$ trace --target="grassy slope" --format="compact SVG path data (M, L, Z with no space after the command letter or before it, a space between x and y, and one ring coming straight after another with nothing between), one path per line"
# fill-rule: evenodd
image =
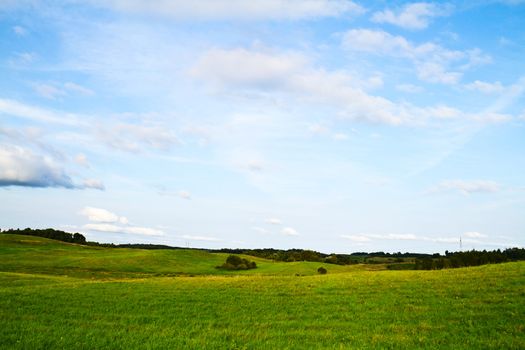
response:
M150 250L136 249L92 247L66 243L38 237L4 234L0 234L0 271L22 272L46 274L66 275L74 277L113 278L136 277L189 274L197 275L208 274L290 274L312 275L317 273L317 268L322 265L326 267L330 273L350 271L364 267L331 265L311 262L298 262L290 263L278 262L249 256L245 258L256 262L258 266L256 270L240 271L227 271L214 268L224 263L228 254L210 253L203 251L187 249L179 250ZM365 266L371 269L383 269L384 265L378 266Z
M0 273L0 347L25 349L76 348L192 348L196 349L235 348L291 349L388 348L525 349L525 262L440 271L366 271L301 277L291 276L223 276L126 278L109 280L62 276L14 272L17 264L26 266L20 270L27 273L27 267L35 264L33 254L43 254L38 244L14 243L10 246L4 239L0 244L1 271L7 266L9 271ZM56 254L58 262L69 262L66 255ZM15 257L18 252L18 264L4 261ZM124 265L134 271L135 263L129 262ZM96 260L94 251L90 250L89 260ZM66 250L83 248L66 248L60 243L52 251L61 247ZM100 250L109 260L111 252ZM47 257L46 269L53 259ZM147 263L152 267L150 258L144 258ZM164 265L156 255L158 265ZM28 256L32 262L23 261Z

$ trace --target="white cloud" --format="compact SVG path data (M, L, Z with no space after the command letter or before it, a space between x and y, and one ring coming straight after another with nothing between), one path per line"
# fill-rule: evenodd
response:
M350 137L347 134L343 133L336 133L333 135L333 139L337 141L343 141L348 139Z
M159 16L187 20L244 20L248 21L257 20L295 20L326 17L340 17L338 16L360 14L365 11L362 7L348 0L253 0L249 1L239 0L200 0L196 2L180 0L164 1L132 0L112 0L108 1L92 0L92 3L106 7L110 7L118 11Z
M472 231L474 232L467 232L463 233L463 237L472 238L484 238L488 237L487 235L483 234L482 234L478 232Z
M504 46L510 46L515 45L514 41L510 40L509 38L505 37L501 36L498 41L499 45Z
M189 200L191 199L191 193L185 190L182 190L178 192L179 197L180 197L184 199Z
M437 238L433 238L428 239L426 240L434 242L439 243L459 243L459 237L439 237Z
M95 94L94 91L81 85L71 82L67 82L63 84L64 89L78 94L87 96L91 96Z
M36 84L32 84L33 88L38 95L45 98L52 99L58 99L56 98L62 97L66 95L65 91L55 86L49 84L35 83Z
M347 239L352 241L361 243L368 242L371 240L369 237L362 235L340 235L341 238Z
M282 223L283 222L279 219L275 218L270 218L265 221L268 223L274 225L281 225Z
M81 188L74 184L72 179L52 158L34 153L30 150L16 146L0 146L0 186L14 186L37 187L62 187L70 189Z
M317 123L309 126L308 129L311 133L319 135L326 134L330 132L330 130L327 126Z
M247 162L246 167L249 171L254 172L260 172L264 170L264 167L262 161L256 159L252 159Z
M458 109L443 105L438 105L433 107L427 108L427 112L433 117L437 119L455 119L466 116L466 115L459 110Z
M204 59L198 60L191 70L193 76L220 87L226 91L233 89L256 89L285 94L287 98L295 98L299 101L325 105L335 109L339 118L394 125L425 125L431 119L462 119L483 122L495 122L508 120L507 116L486 113L468 114L456 109L442 105L427 107L418 107L406 102L394 102L386 98L369 94L361 88L362 82L356 80L345 71L329 71L319 68L314 68L305 57L295 53L272 53L242 49L212 50L214 59L209 59L209 52L203 55ZM345 34L352 37L351 41L358 40L357 47L366 50L382 50L390 53L397 52L420 63L418 67L420 76L425 79L445 83L454 83L461 77L454 72L445 72L439 64L432 66L432 60L454 60L467 57L463 52L446 50L432 43L428 43L415 47L403 38L395 37L382 31L356 30ZM325 124L310 124L310 131L317 134L327 134L330 130ZM428 55L432 57L429 63L418 59ZM390 45L384 42L392 39ZM241 65L243 69L233 69Z
M416 116L410 114L405 106L397 105L385 98L369 95L357 86L354 86L355 80L348 74L344 72L330 72L320 69L315 69L307 65L308 60L303 56L296 54L277 54L239 49L232 50L213 50L202 57L192 69L193 76L206 80L216 86L227 88L268 89L284 93L291 93L302 99L307 99L314 103L325 103L336 107L343 118L391 124L401 124Z
M263 228L259 227L252 227L251 229L261 234L268 234L269 232L269 231Z
M382 234L384 235L378 234L363 234L362 236L370 238L385 240L415 240L422 239L422 237L419 237L413 234Z
M257 88L270 88L282 85L292 75L302 71L308 62L305 57L301 55L292 53L276 54L254 51L238 48L239 49L227 50L213 49L207 52L199 59L190 73L194 76L209 81L218 86L230 85Z
M61 83L51 82L53 83L42 83L39 82L31 84L35 92L40 96L49 99L56 99L72 95L77 95L90 96L95 95L93 91L80 85L71 82Z
M112 125L100 124L96 129L96 135L109 147L119 150L132 153L139 153L147 148L151 148L164 151L168 151L173 145L180 143L173 131L166 127L154 125L141 125L120 123Z
M347 239L358 243L362 243L369 242L373 240L377 240L382 241L382 240L403 241L409 240L410 241L421 241L425 242L446 243L459 243L459 237L438 237L422 236L411 234L360 234L356 235L340 235L340 238Z
M493 62L492 58L490 55L486 54L481 50L479 48L476 48L465 51L465 52L468 57L468 61L461 67L466 70L471 68L488 64Z
M422 87L410 84L398 84L400 85L396 85L396 90L407 93L419 93L423 91L424 90Z
M163 236L164 234L165 233L161 230L152 228L145 227L132 226L128 227L124 227L122 232L127 233L140 235L153 236Z
M220 239L215 237L209 236L190 235L185 235L181 236L181 238L189 240L202 241L207 241L214 242L223 241Z
M414 63L419 79L433 83L454 84L460 80L464 71L478 65L489 63L491 58L478 49L473 49L464 51L450 50L431 42L428 42L418 45L413 44L403 37L380 30L360 29L353 29L344 33L342 43L343 47L348 50L409 59Z
M189 191L185 190L178 190L180 191L170 190L165 187L166 186L161 185L160 186L156 186L158 190L157 194L165 196L173 196L181 198L186 200L190 200L192 199L192 195Z
M84 207L79 213L87 217L90 221L106 223L118 223L116 222L126 223L128 222L127 218L123 217L119 217L119 216L105 209L92 207Z
M386 239L397 240L416 240L419 238L415 235L411 234L390 234L385 237Z
M50 123L66 125L72 125L76 126L83 125L87 125L86 122L79 120L78 116L70 113L60 112L56 112L22 103L14 100L0 98L0 116L2 114L43 123Z
M86 156L87 155L82 154L78 154L74 157L74 161L78 164L86 168L89 168L90 166L89 162Z
M27 29L21 26L17 25L13 27L12 28L13 32L18 36L24 36L28 34Z
M291 236L298 236L299 234L296 230L290 227L286 227L281 230L281 234Z
M477 180L473 181L453 180L445 181L440 184L442 188L447 189L455 189L465 194L490 192L495 192L499 191L501 186L497 183L493 181Z
M423 29L427 27L431 19L435 17L449 15L452 6L444 5L439 5L431 3L419 2L417 3L406 4L403 8L398 10L397 13L389 9L374 13L372 17L372 21L378 23L388 23L408 29Z
M462 76L462 72L452 71L447 71L445 66L443 64L436 62L426 62L417 65L417 69L418 77L421 80L433 83L452 84L458 83Z
M93 231L105 232L114 233L120 233L141 235L150 236L162 236L166 234L162 230L145 227L135 226L120 226L112 224L104 223L99 223L97 224L87 224L83 226L83 229Z
M457 191L465 195L468 195L474 193L491 193L499 191L501 187L499 184L493 181L481 180L473 180L469 181L463 180L446 180L441 182L437 185L427 191L429 193L443 192L450 191Z
M473 82L465 85L466 90L477 91L486 94L492 94L504 92L505 88L499 81L492 83L482 81L478 80L476 80Z
M84 188L103 190L105 190L105 187L102 181L95 179L87 179L85 180L84 180L81 187Z
M404 57L414 57L417 53L416 47L415 47L402 36L395 36L381 30L361 29L352 29L344 33L342 43L344 48L350 50L358 51L381 54L386 54Z
M36 60L37 56L37 54L33 52L19 52L14 54L14 56L10 61L11 64L16 65L26 65L31 63Z
M132 234L150 236L162 236L165 234L162 230L153 228L139 226L129 225L129 221L126 217L118 215L105 209L92 207L84 207L80 212L80 214L85 216L94 223L85 224L83 228L87 230L94 231L116 233Z

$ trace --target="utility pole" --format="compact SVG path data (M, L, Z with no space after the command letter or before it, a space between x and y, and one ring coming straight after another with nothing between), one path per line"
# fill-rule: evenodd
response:
M460 235L460 241L459 239L460 247L460 251L462 251L462 239Z

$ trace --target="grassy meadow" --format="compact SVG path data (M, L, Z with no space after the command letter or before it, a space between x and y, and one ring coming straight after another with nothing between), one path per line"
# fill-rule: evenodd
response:
M284 263L248 257L257 262L257 270L227 271L213 268L224 262L227 255L191 250L157 250L117 249L79 246L35 237L0 234L0 349L128 349L135 348L168 349L403 349L525 349L525 262L435 271L387 271L384 265L325 265L328 275L318 275L316 271L320 264L304 262Z

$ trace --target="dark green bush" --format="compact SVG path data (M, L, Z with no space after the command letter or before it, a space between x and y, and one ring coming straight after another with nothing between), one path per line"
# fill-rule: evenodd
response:
M326 274L327 272L327 270L323 267L319 267L317 271L318 271L319 274Z
M218 268L230 270L244 270L253 269L257 267L255 262L251 261L248 260L235 255L230 255L226 260L226 262L222 265L216 267Z

